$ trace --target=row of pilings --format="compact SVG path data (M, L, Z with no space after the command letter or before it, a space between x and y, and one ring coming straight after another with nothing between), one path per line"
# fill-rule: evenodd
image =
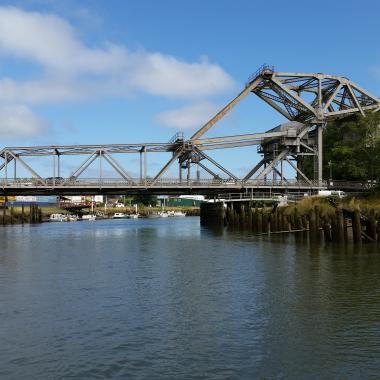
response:
M0 224L4 225L11 224L21 224L28 223L33 224L42 222L42 211L40 207L36 204L31 204L28 206L22 205L21 207L17 208L17 212L15 207L11 206L7 207L3 206L0 210Z
M200 213L202 225L225 226L230 229L237 229L248 230L257 235L308 232L309 238L315 240L323 240L327 242L349 242L360 243L364 241L380 241L380 215L370 210L365 216L358 209L351 211L338 207L328 214L315 206L306 211L300 210L296 207L289 208L276 206L263 208L255 207L249 202L217 202L201 204Z

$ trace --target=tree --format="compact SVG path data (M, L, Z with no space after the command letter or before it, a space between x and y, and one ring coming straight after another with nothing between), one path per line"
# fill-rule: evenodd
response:
M332 166L333 178L339 180L379 181L380 175L380 113L368 113L364 116L360 115L356 115L350 118L329 123L324 133L323 139L324 145L324 178L328 178L330 169L329 164L330 161Z
M138 204L142 204L146 206L156 206L157 202L157 197L152 195L141 194L133 197L133 201Z

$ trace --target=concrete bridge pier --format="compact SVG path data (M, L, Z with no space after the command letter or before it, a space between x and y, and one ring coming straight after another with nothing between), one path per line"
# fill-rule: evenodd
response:
M201 225L220 226L224 226L225 220L225 207L223 202L207 203L205 202L200 204L200 219Z

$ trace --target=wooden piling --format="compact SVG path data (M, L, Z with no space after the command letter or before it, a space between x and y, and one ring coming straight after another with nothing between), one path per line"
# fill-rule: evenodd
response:
M262 209L258 211L257 216L257 233L260 234L263 232L263 213Z
M309 211L309 235L311 239L316 239L317 235L316 217L314 208Z
M372 209L368 218L368 222L366 230L366 233L371 239L376 240L377 236L377 234L376 230L377 224L374 212Z
M356 209L353 214L352 221L353 241L356 245L357 244L361 243L362 240L361 235L361 228L360 215L360 211L357 209Z
M330 220L328 216L326 216L323 218L322 225L324 236L324 238L326 242L331 242L332 240L331 231L331 227Z

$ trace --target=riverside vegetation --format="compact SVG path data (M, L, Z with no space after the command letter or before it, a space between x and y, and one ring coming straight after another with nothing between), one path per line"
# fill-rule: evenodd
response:
M370 196L350 197L339 201L333 198L308 197L293 205L268 208L253 207L248 203L228 207L224 215L224 224L231 228L239 228L248 229L257 234L285 233L294 232L309 232L310 239L323 239L327 242L344 242L351 241L355 243L380 241L380 195L374 194Z

